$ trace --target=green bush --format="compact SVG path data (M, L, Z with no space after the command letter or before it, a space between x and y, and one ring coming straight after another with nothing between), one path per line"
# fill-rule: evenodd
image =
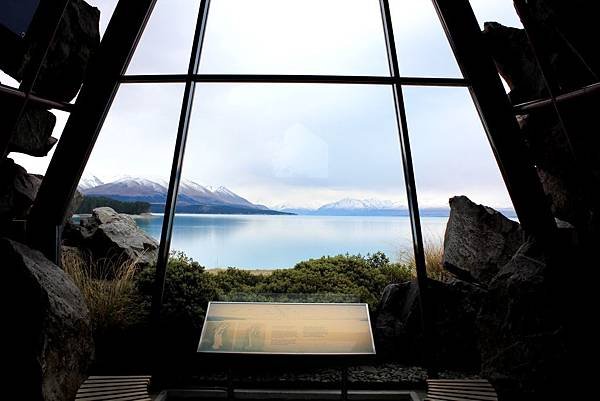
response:
M400 282L412 279L412 272L399 265L390 263L389 259L381 251L371 255L364 256L358 255L347 255L329 256L301 262L291 269L277 270L256 286L256 293L281 293L304 294L319 293L352 296L375 307L385 286L393 282Z
M202 326L206 306L209 300L213 300L218 296L214 278L209 274L205 273L205 268L181 252L174 252L169 259L167 267L162 310L162 319L166 322L176 322L184 324L190 324L198 328ZM140 294L144 309L149 311L153 293L156 270L154 266L150 266L141 271L136 278L136 287Z

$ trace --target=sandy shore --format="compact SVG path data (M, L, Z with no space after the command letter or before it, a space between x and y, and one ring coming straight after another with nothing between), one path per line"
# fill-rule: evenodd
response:
M273 271L277 270L279 269L239 269L248 272L254 275L269 275L273 273ZM226 268L208 268L204 270L208 273L212 273L215 274L221 271L224 271L228 269Z

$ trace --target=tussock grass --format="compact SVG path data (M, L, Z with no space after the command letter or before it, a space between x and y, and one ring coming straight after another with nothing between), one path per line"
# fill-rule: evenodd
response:
M424 240L425 260L427 273L429 278L441 281L446 281L450 277L443 267L443 256L444 254L443 239L440 235L439 237L429 237ZM413 276L416 275L416 265L413 251L411 250L403 250L399 252L398 257L399 263L407 267L413 272Z
M134 278L136 271L136 261L116 258L111 258L95 261L86 255L73 252L64 252L62 256L62 267L72 278L82 293L90 311L93 328L96 333L109 329L125 327L131 323L135 293Z

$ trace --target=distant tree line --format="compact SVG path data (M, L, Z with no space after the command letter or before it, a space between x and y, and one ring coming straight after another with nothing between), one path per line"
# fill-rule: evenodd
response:
M76 212L78 214L88 214L92 213L92 210L96 208L106 206L110 207L119 213L132 214L138 214L150 212L151 203L139 201L131 202L126 202L113 199L107 197L95 196L84 196L83 200Z

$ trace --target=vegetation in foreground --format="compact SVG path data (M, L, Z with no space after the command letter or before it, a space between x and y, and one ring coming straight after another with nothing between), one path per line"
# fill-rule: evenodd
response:
M381 294L386 285L411 280L415 275L414 259L409 252L401 255L400 262L394 263L382 252L366 255L348 255L328 256L300 262L294 268L273 270L271 274L259 274L235 268L209 271L181 252L173 252L168 264L164 295L163 318L171 322L183 322L196 328L201 328L207 303L212 300L251 301L348 302L365 302L369 304L372 312L376 312ZM93 261L81 254L67 253L63 257L63 267L73 278L85 297L92 316L94 330L98 336L108 330L123 329L133 325L147 324L150 307L155 273L155 266L138 269L135 262L110 260ZM430 276L435 279L444 279L441 263L443 252L442 243L430 242L427 246L427 263Z

